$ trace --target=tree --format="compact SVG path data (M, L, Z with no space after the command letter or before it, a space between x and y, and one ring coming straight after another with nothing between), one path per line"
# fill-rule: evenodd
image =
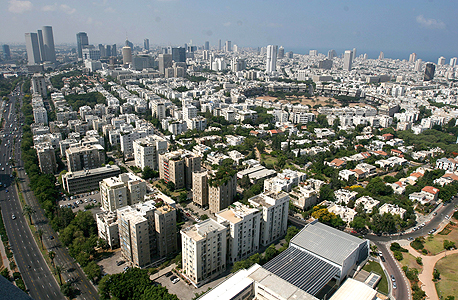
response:
M42 249L44 248L43 243L43 233L44 233L42 229L38 229L37 232L38 235L40 240Z
M449 250L453 248L455 248L455 242L447 240L444 240L443 245L443 246L445 250Z
M87 276L91 281L94 281L96 279L101 277L101 269L99 265L94 261L92 261L88 263L83 269Z
M209 218L207 214L204 214L200 216L200 219L203 220L207 220Z
M48 255L51 260L53 267L54 265L54 259L56 255L57 254L53 251L49 251L48 254Z
M363 217L357 216L356 215L351 223L350 221L350 225L354 230L359 231L360 231L366 228L366 221Z
M31 217L36 211L34 208L26 204L23 208L23 214L28 217L31 225L33 225L33 223Z
M172 181L168 181L170 182L167 182L166 186L169 191L173 192L175 189L175 185Z
M145 167L142 172L142 178L145 179L157 178L159 176L158 172L152 169L148 166L145 166Z
M278 252L274 244L271 244L266 250L264 255L264 259L267 263L269 261L276 256Z
M57 265L54 268L54 274L58 275L59 281L61 286L63 284L62 281L62 277L61 275L64 270L65 269L61 266Z
M74 297L74 290L71 285L71 283L66 283L62 285L61 286L61 291L63 294L65 296L71 299L72 298Z

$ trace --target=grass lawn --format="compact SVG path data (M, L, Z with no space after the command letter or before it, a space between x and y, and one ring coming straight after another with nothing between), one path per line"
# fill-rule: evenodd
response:
M450 224L448 228L452 229L450 233L446 235L439 234L435 235L432 239L428 237L426 239L424 246L431 254L431 255L435 255L444 250L443 245L444 240L447 240L455 242L458 246L458 231L456 226L451 227Z
M267 165L271 164L274 165L277 163L277 158L273 157L274 156L266 155L264 154L262 159L265 163Z
M447 296L458 295L458 284L457 286L458 278L458 254L452 254L454 255L447 256L443 258L437 262L436 267L440 273L441 277L440 281L436 284L436 288L437 292L445 298Z
M412 255L409 253L404 253L403 251L402 256L403 254L403 260L399 261L402 266L406 266L410 268L414 268L419 270L419 272L420 274L424 266L419 265L416 261L416 258Z
M364 267L363 269L366 271L370 272L372 271L382 276L382 277L378 284L378 290L384 294L388 294L388 284L386 276L382 268L379 263L373 261L369 261Z

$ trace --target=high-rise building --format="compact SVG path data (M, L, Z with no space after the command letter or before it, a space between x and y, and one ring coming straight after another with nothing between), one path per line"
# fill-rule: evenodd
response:
M159 64L159 70L160 74L165 74L165 69L172 67L172 54L159 54L158 58Z
M32 82L32 88L33 94L37 94L44 98L47 98L47 88L45 79L43 75L41 74L34 74L32 77L31 84Z
M203 208L208 207L209 202L208 201L209 194L208 193L208 174L207 170L203 170L199 171L196 171L192 173L192 177L193 183L192 187L193 191L193 202Z
M193 183L192 180L192 172L199 171L201 170L201 157L189 151L180 149L180 150L175 151L162 154L159 155L159 170L160 178L165 180L166 183L170 182L174 183L176 189L180 189L185 188L190 189Z
M79 59L81 59L83 58L82 54L82 50L85 46L89 45L88 41L88 37L86 32L80 32L76 34L77 44L77 55Z
M433 80L435 71L435 65L432 63L427 63L426 65L424 77L424 81L429 81Z
M55 62L56 62L55 46L54 45L53 31L51 26L44 26L42 27L43 37L43 42L45 51L46 61Z
M105 162L105 157L104 148L99 144L93 144L95 145L77 146L71 147L66 150L67 165L69 172L73 172L86 169L92 169L101 167Z
M111 45L106 45L105 49L106 53L107 58L108 57L109 57L113 56L111 54L112 50Z
M411 53L409 57L409 62L411 63L415 63L417 59L417 54L415 53Z
M287 58L292 59L293 59L293 52L291 51L289 51L285 54Z
M209 50L210 46L209 45L209 41L205 41L204 50Z
M323 59L325 60L319 61L319 63L318 68L322 69L326 69L328 70L332 69L333 61L328 59Z
M454 57L450 59L450 66L454 67L455 65L456 67L457 61L458 58L457 57Z
M118 53L117 55L117 49L116 44L113 44L111 48L111 56L113 57L117 57Z
M219 51L221 51L222 46L221 43L221 39L219 39L218 50Z
M101 51L92 46L93 47L87 47L83 49L82 50L82 59L85 60L100 60L101 56Z
M209 172L209 185L208 190L209 200L209 208L211 213L215 213L224 209L228 207L233 201L236 194L236 189L237 181L236 174L232 176L227 176L227 178L222 178L225 180L215 180L214 172Z
M378 58L380 60L384 59L384 53L385 52L381 51Z
M41 58L39 45L37 33L25 33L26 46L28 59L28 65L33 65L41 63Z
M276 72L276 66L277 54L278 46L276 45L268 45L267 48L267 52L266 69L266 73L269 73Z
M309 56L317 56L318 54L317 50L309 50Z
M55 154L55 149L52 147L51 143L41 143L34 146L37 151L37 154L40 170L43 174L55 174L57 171L57 166Z
M144 39L144 49L148 51L149 51L150 47L149 49L149 39L145 38L147 39Z
M225 51L227 52L231 52L232 50L231 41L226 41L225 46Z
M445 61L446 61L445 57L441 56L438 60L438 65L445 65Z
M38 107L33 109L33 114L35 123L47 125L48 123L48 118L46 109L43 107Z
M126 39L125 44L126 47L130 47L133 51L134 48L133 45L132 41L131 43L128 39Z
M329 50L328 53L328 59L331 60L335 57L337 57L337 54L335 50L333 49L331 50Z
M351 71L352 65L352 51L350 50L346 50L344 54L343 64L344 62L343 70L350 71Z
M175 62L186 62L186 49L181 47L177 47L179 48L173 48L171 49L172 59Z
M183 274L196 286L206 282L226 271L227 236L228 229L224 226L212 219L209 219L182 230L181 229L182 251L182 262Z
M353 48L352 55L352 62L354 62L356 58L357 53L356 52L356 48Z
M42 30L37 30L37 34L39 47L40 51L41 61L43 62L47 60L46 57L45 49L44 44Z
M415 62L415 66L414 70L417 72L420 72L421 70L422 65L422 61L423 60L419 59Z
M164 154L167 150L168 144L167 140L157 135L147 136L147 137L135 140L133 143L135 165L143 170L146 166L154 170L158 170L158 158L159 154Z
M277 58L279 59L283 59L285 54L285 51L283 46L280 46L278 50Z
M100 52L100 57L104 57L108 56L106 54L106 49L104 45L103 44L99 44L98 47L98 48Z
M146 182L136 175L129 173L123 173L116 177L107 178L100 182L100 190L102 209L106 211L114 211L124 206L136 204L143 201L146 194Z
M132 48L128 46L124 46L122 49L123 63L124 64L132 63Z
M5 44L3 46L2 44L3 58L4 60L8 60L11 59L11 54L9 45Z
M152 116L160 121L166 118L166 111L165 102L161 99L162 100L156 99L155 99L151 101L152 111Z

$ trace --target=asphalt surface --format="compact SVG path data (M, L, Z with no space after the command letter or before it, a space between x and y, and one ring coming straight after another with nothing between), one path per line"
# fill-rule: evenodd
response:
M52 299L65 299L60 290L60 288L52 274L41 253L33 237L22 210L17 194L16 187L13 180L10 176L13 170L9 168L11 164L9 160L10 157L18 161L20 160L20 151L16 150L13 155L13 147L14 139L11 135L11 131L21 137L20 127L15 120L15 106L16 97L10 97L9 105L2 108L2 115L6 121L4 133L8 133L7 137L1 137L2 142L0 148L0 158L1 168L5 168L0 173L0 180L2 184L0 191L0 203L2 210L2 216L16 263L22 275L25 284L31 297L37 300ZM20 138L16 138L16 149L20 149L18 139ZM16 132L13 128L17 128Z

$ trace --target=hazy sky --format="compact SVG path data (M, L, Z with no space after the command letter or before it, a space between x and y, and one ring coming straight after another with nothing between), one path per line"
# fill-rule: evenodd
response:
M218 39L227 40L242 47L250 46L254 47L277 44L296 51L314 49L324 52L331 48L340 51L356 47L359 53L384 51L387 57L416 52L420 57L443 55L447 57L458 56L458 0L375 0L353 1L309 0L243 0L109 0L1 0L0 17L0 43L24 43L24 32L35 32L45 24L53 27L55 43L76 43L76 33L80 31L87 32L91 44L121 44L127 36L134 44L141 43L145 37L150 39L150 44L179 45L192 41L194 45L201 45L208 39L211 46L217 45Z

